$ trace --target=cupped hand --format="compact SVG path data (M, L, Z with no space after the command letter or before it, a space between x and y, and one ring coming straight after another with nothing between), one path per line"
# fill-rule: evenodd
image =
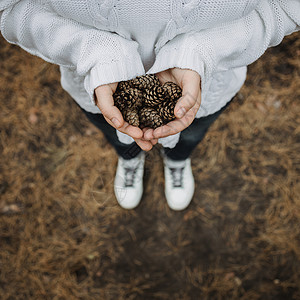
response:
M151 150L153 146L157 143L157 139L153 137L153 138L146 140L143 138L144 133L141 129L135 126L130 125L129 123L124 121L123 117L120 111L114 104L113 95L117 88L118 83L110 83L112 84L107 84L99 86L95 90L95 94L96 104L100 110L104 117L107 122L116 129L123 133L124 133L132 137L142 150L147 151Z
M173 68L158 73L156 74L162 84L166 82L171 81L175 83L181 87L182 91L182 97L178 101L175 107L174 112L176 119L172 121L167 124L157 128L155 130L151 129L147 129L144 133L144 139L148 140L161 138L176 134L176 133L180 132L189 126L193 121L200 106L201 102L201 89L200 85L201 81L200 75L196 72L192 70L188 69Z

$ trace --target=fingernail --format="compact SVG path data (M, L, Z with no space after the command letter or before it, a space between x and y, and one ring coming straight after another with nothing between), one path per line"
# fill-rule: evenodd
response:
M186 111L185 108L181 107L177 112L176 115L180 118L181 118L185 115Z
M121 125L120 121L116 118L112 118L111 120L113 124L117 127L120 127Z

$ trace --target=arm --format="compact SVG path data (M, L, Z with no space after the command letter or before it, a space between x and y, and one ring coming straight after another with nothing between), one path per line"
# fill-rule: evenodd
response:
M21 0L1 0L0 3L0 18L2 13L1 11L3 11L3 10L8 8L8 7L13 5L20 1Z
M73 69L81 76L85 76L85 88L89 95L92 101L94 101L94 90L99 86L133 78L144 73L144 68L140 57L137 50L138 46L136 42L128 40L116 34L109 32L100 30L63 17L50 10L47 9L43 1L33 0L0 0L0 12L1 32L4 38L9 42L17 45L32 54L40 57L46 61ZM119 110L117 115L120 123L118 129L127 133L131 126L124 127L124 121ZM99 99L98 108L106 110L107 103ZM142 131L137 128L133 132L134 137L142 137ZM103 98L100 93L99 97Z
M284 36L300 29L300 0L261 0L255 9L250 14L232 22L227 22L222 25L212 28L179 35L162 47L158 53L156 61L149 73L157 73L174 67L194 70L200 75L202 89L209 80L213 73L251 64L261 56L266 50L269 47L277 45L281 42ZM164 126L154 130L153 137L160 137L175 133L182 128L182 124L178 118L172 125L172 129ZM183 98L177 105L175 109L177 112L182 107L194 117L196 113L191 111L195 104L189 96L184 102Z

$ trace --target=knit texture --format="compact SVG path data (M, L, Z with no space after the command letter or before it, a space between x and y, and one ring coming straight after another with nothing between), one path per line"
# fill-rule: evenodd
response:
M246 67L257 59L270 47L279 44L285 36L299 29L300 21L300 0L209 0L205 1L193 0L136 0L128 1L106 0L18 0L0 0L0 11L1 33L7 41L18 45L30 53L36 55L49 62L60 65L62 72L62 85L84 110L94 113L100 113L98 107L94 105L94 90L98 85L128 80L147 73L152 74L174 67L193 69L201 75L202 101L197 117L214 113L224 106L241 87L245 79Z
M0 2L1 18L1 32L8 41L19 45L27 51L48 61L70 69L78 76L83 76L81 83L84 87L90 100L93 100L93 90L99 85L131 79L148 71L154 73L172 67L189 68L199 72L202 78L203 89L209 89L207 84L211 82L216 73L248 65L261 56L268 47L276 45L288 34L296 30L299 25L300 0L247 0L237 1L215 0L206 1L190 0L179 1L159 0L147 1L83 0L65 1L43 0L4 0ZM210 113L221 108L208 106L206 110ZM238 90L241 85L232 83L232 90ZM78 102L84 109L86 98ZM204 106L207 99L202 99L202 105ZM228 102L230 97L223 95ZM93 112L99 112L96 107Z

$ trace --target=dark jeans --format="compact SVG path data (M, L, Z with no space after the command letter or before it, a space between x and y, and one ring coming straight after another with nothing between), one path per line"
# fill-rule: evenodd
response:
M174 160L183 160L188 158L199 143L201 142L210 126L227 107L230 102L227 105L217 112L208 116L197 119L194 119L190 126L181 132L180 137L178 142L174 148L165 148L164 150L167 157ZM134 142L130 144L124 144L119 141L117 136L116 131L112 126L107 123L102 114L94 114L83 110L89 120L97 127L102 131L108 141L115 149L118 155L126 159L130 159L138 155L141 150L141 148Z

